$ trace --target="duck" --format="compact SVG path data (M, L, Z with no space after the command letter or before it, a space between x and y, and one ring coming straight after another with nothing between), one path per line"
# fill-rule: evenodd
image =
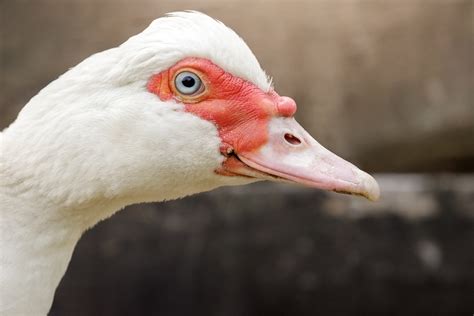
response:
M294 118L297 107L294 100L275 91L272 81L242 38L221 22L197 11L173 12L155 20L141 33L130 38L119 46L92 55L46 86L25 105L14 122L0 133L0 309L1 315L46 315L51 307L55 291L66 270L76 244L85 231L130 204L171 200L225 186L246 184L266 180L299 184L320 189L364 196L370 200L376 200L381 192L374 178L320 145Z

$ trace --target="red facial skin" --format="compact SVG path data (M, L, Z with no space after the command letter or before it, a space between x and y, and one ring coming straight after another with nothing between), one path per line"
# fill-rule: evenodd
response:
M244 165L234 156L229 155L233 152L240 153L253 151L258 149L268 141L268 123L271 118L277 116L292 117L296 111L296 104L291 98L279 96L273 89L266 93L252 83L228 73L207 59L199 58L186 58L164 71L151 77L146 88L157 96L163 101L173 99L185 105L185 111L192 113L215 124L217 128L222 141L220 150L223 155L227 157L218 173L228 175L236 175L231 171ZM176 75L183 71L191 71L199 76L204 87L193 95L183 95L176 89L174 80Z

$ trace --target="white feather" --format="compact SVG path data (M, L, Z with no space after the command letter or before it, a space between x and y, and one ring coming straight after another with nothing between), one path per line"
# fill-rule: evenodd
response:
M246 43L232 30L219 21L199 12L193 11L171 13L166 17L153 21L149 27L139 35L132 37L119 47L123 50L135 52L132 58L127 60L123 59L119 67L123 72L123 80L137 80L136 74L143 74L147 78L154 72L161 69L165 69L185 57L198 57L207 58L225 70L254 84L266 92L271 88L271 81L262 69L258 61Z
M45 315L51 306L55 289L65 271L75 245L83 231L127 205L134 203L172 199L212 189L219 186L249 183L246 179L219 176L214 173L223 160L219 152L220 141L215 125L183 111L182 105L174 102L161 102L158 97L146 91L146 83L150 76L164 70L184 57L204 57L237 76L254 83L265 91L270 89L270 83L251 51L239 36L221 23L203 14L195 12L181 12L156 20L142 33L131 38L120 46L94 55L84 61L47 86L26 105L15 122L0 135L0 282L1 286L0 311L1 315Z

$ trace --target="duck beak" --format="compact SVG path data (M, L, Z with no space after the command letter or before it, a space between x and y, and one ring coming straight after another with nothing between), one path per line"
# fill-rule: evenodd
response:
M374 178L331 152L322 146L291 117L273 117L269 124L268 142L257 149L249 152L236 153L239 159L249 167L265 174L271 175L280 179L321 189L363 196L370 200L374 201L378 199L380 194L379 187Z

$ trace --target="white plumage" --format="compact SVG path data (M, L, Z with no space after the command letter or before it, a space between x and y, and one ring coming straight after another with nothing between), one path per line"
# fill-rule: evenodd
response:
M74 248L83 231L127 205L140 202L170 199L212 189L220 185L245 183L251 180L218 176L213 172L221 163L217 130L211 123L181 111L183 106L173 101L157 103L156 97L143 89L151 75L165 69L184 57L196 56L209 58L223 68L268 90L269 84L255 57L240 37L216 20L197 12L179 12L154 21L144 32L133 37L120 46L91 56L46 87L25 106L14 123L1 134L0 151L1 259L0 282L2 292L0 310L4 315L45 315L50 308L56 287L64 273Z

